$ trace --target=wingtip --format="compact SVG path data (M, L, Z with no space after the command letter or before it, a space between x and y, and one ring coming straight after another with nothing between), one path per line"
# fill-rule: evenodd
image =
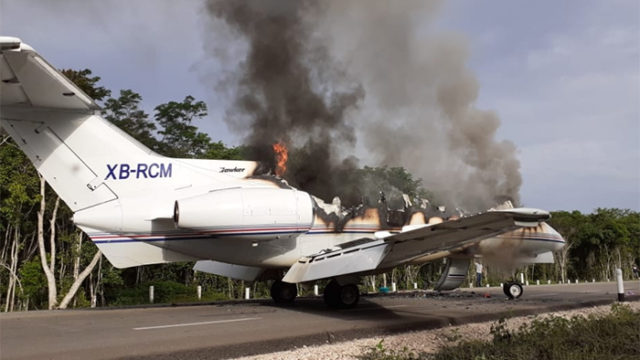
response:
M522 207L524 208L514 208L510 209L492 210L496 212L500 212L511 213L521 215L547 216L551 216L550 215L549 211L541 209L533 208L526 208Z
M495 212L499 212L509 214L513 216L513 219L516 225L524 227L533 227L538 226L539 223L550 219L551 215L548 211L540 209L532 208L514 208L515 209L492 210Z

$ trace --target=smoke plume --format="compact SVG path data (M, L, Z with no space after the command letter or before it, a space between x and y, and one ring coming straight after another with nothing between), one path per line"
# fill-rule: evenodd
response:
M494 139L500 122L495 112L476 109L475 104L479 87L475 77L467 67L468 47L464 39L455 34L438 29L435 24L441 1L329 1L320 3L301 1L242 1L210 0L206 7L212 31L227 34L225 43L213 47L212 54L223 60L224 48L243 43L242 60L218 86L232 92L233 103L228 110L226 120L230 127L244 136L249 145L258 150L281 140L293 147L287 177L291 183L327 200L336 195L352 195L358 193L356 184L349 184L350 174L359 164L354 154L370 165L403 166L422 180L424 186L449 205L472 210L487 209L504 196L518 202L521 177L513 143ZM268 151L254 154L258 159L267 160L274 156Z
M244 61L238 64L238 72L226 81L235 87L233 106L228 109L225 121L236 131L244 134L253 159L268 162L272 161L271 143L281 142L296 148L291 157L286 176L292 184L324 198L330 198L338 193L340 171L355 168L355 162L336 155L336 151L344 145L354 145L355 133L353 127L346 122L346 112L357 107L363 96L362 88L356 82L351 82L328 55L326 45L313 38L313 29L307 21L318 17L319 8L310 2L288 0L284 1L208 1L207 11L217 20L221 20L232 29L232 36L246 42L247 48Z

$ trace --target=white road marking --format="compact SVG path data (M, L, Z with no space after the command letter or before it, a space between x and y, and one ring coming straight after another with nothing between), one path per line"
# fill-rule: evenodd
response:
M180 327L195 326L215 324L219 324L237 322L256 320L260 320L262 318L256 317L254 318L242 318L236 319L222 320L203 322L188 323L174 324L154 326L145 327L133 328L133 330L147 330L167 328Z
M400 304L402 305L383 306L380 307L382 308L374 307L366 307L351 309L347 310L347 312L353 312L371 310L375 310L386 309L399 308L408 306L409 305L404 305Z

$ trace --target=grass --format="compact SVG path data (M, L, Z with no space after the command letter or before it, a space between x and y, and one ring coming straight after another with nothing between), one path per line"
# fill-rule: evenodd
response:
M376 346L366 350L359 358L365 360L410 360L421 359L444 360L474 360L497 359L530 360L636 359L640 359L640 311L633 311L626 305L614 304L609 314L597 316L577 316L567 319L555 316L538 319L515 330L509 330L504 319L492 325L490 333L491 339L486 341L476 340L462 340L456 344L442 348L435 354L420 353L409 349L395 350L385 348L382 341Z

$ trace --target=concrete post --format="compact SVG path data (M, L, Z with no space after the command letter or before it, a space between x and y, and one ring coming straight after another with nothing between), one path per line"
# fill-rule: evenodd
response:
M315 285L314 286L314 294L315 296L319 296L319 288L317 284Z
M579 279L576 279L575 283L578 284L579 284Z
M489 288L490 286L490 284L486 284L486 287Z
M524 275L523 273L520 273L520 282L521 284L525 284Z
M538 280L540 279L536 280L536 285L540 285L540 280Z
M245 290L245 298L246 300L250 299L250 287L246 287Z
M202 296L202 288L199 284L197 287L197 296L198 300L201 300Z
M525 283L526 286L529 286L529 282L528 279Z
M548 280L547 283L549 286L551 284L551 280Z
M618 301L623 302L624 300L624 286L623 281L622 270L618 268L616 271L617 288L618 292Z
M396 284L395 282L392 282L392 292L396 292L397 291Z
M153 304L154 302L154 286L152 285L150 286L149 287L149 302Z
M418 289L418 285L417 282L414 282L414 289Z

